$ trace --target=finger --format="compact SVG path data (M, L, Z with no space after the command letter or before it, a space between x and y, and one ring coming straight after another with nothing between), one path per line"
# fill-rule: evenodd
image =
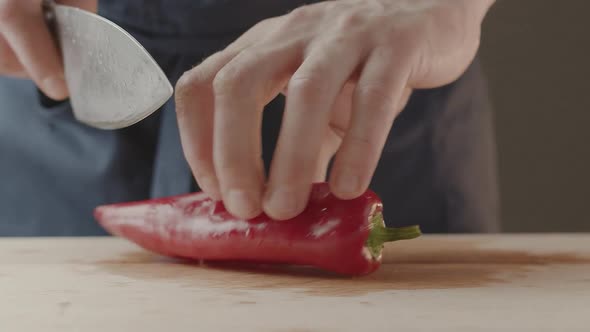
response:
M326 177L330 161L333 157L340 146L350 119L352 98L352 94L356 85L355 83L349 80L337 97L331 112L330 122L323 141L319 156L317 168L313 181L314 182L322 182L326 181Z
M213 122L214 102L212 85L213 79L219 70L236 55L237 51L231 52L220 52L211 56L198 66L187 72L177 81L175 97L177 120L179 128L180 137L185 157L200 188L216 201L221 199L218 181L213 164Z
M293 71L300 62L301 54L294 46L280 48L269 46L262 45L249 48L238 55L219 72L214 82L215 101L214 156L215 167L224 200L229 211L242 218L252 218L262 212L262 196L264 184L264 167L261 157L261 140L260 136L262 111L265 104L278 94Z
M44 20L40 1L3 1L7 3L0 7L0 28L6 40L29 75L46 95L57 100L65 99L68 93L64 78L63 68L57 48Z
M360 77L353 96L353 110L350 124L341 147L336 156L333 170L330 177L331 190L338 197L344 199L352 199L363 193L368 187L394 119L399 111L397 106L403 96L409 74L409 55L398 53L389 48L374 51L368 58Z
M175 95L177 118L182 146L185 157L200 188L215 200L221 200L219 184L213 162L213 128L214 110L213 81L219 70L256 39L256 35L267 23L259 23L231 44L225 49L210 56L200 64L183 75L176 84Z
M16 57L16 56L4 38L0 34L0 75L5 75L18 77L22 77L26 76L26 72Z
M359 46L351 42L343 42L339 41L318 47L308 56L289 82L286 105L282 126L274 156L272 162L268 187L265 193L264 210L268 215L276 219L288 219L303 211L307 202L313 179L316 173L321 146L320 142L325 138L330 117L330 112L335 102L336 98L360 60L361 52Z

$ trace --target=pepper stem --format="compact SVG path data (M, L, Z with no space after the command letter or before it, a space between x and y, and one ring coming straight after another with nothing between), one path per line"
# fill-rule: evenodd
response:
M384 221L382 213L377 213L372 218L370 222L371 224L371 229L365 245L370 252L373 258L377 259L381 256L381 252L384 246L384 243L389 242L411 239L419 237L422 234L418 225L396 228L392 228L386 227Z

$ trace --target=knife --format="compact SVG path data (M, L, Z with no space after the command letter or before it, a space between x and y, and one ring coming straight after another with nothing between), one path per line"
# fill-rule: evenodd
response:
M69 91L72 110L75 118L82 123L98 129L113 130L130 126L149 116L160 108L173 95L173 88L162 69L143 46L126 31L114 23L100 16L78 8L57 4L52 0L43 0L43 9L48 26L61 53L64 65L66 83Z

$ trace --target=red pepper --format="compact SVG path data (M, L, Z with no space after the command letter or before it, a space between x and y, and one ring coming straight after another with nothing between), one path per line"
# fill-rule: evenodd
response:
M237 261L307 265L345 275L361 275L368 274L378 269L381 263L383 244L387 242L418 237L420 233L419 227L389 228L385 227L382 214L382 203L375 193L368 191L358 198L351 200L341 200L332 195L326 183L313 184L310 200L304 212L289 220L283 221L272 220L264 214L250 220L240 220L228 213L221 202L212 201L206 194L200 192L145 201L121 203L96 207L95 217L108 232L127 239L146 249L162 255L208 261Z

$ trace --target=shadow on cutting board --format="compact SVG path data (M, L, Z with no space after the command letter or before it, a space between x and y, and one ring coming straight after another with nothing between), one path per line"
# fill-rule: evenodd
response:
M397 290L474 288L496 283L510 282L516 278L523 278L533 272L535 268L555 264L590 264L590 258L567 253L535 254L512 250L481 249L476 242L462 241L429 240L427 247L413 246L409 248L390 246L384 253L384 262L380 269L371 275L360 277L345 277L306 267L275 265L258 265L228 262L207 262L203 264L187 261L172 259L149 253L140 249L112 260L96 262L99 267L113 273L140 280L157 279L164 282L169 282L189 288L196 287L215 287L229 291L240 291L266 289L292 289L310 295L343 296L353 296L382 291ZM581 280L590 283L590 279Z

